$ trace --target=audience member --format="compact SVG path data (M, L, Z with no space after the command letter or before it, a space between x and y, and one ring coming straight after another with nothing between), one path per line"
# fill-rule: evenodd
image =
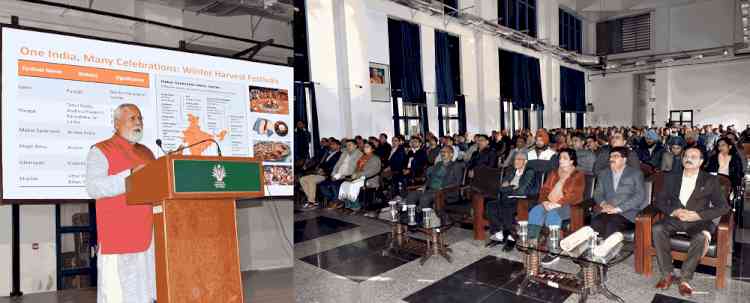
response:
M461 163L453 161L453 148L449 146L441 147L441 161L437 162L427 170L425 185L420 190L408 192L406 199L410 204L418 204L420 208L434 208L435 194L440 190L448 187L460 185L463 177L464 165ZM457 199L457 193L453 193L445 198L448 200L453 200Z
M637 214L650 203L646 196L644 181L640 168L636 168L626 165L627 154L631 151L624 147L614 147L610 152L610 167L599 172L596 178L596 184L593 197L597 204L596 213L591 222L591 226L602 238L606 238L616 232L621 232L629 222L633 223Z
M486 215L490 223L490 246L500 242L505 242L504 251L509 251L515 246L515 241L511 235L511 231L515 223L515 217L517 201L518 197L530 195L534 189L535 173L533 169L526 167L527 159L527 153L518 152L513 154L513 166L505 168L502 179L500 180L501 184L496 200L488 201L486 208Z
M694 292L689 283L700 260L706 253L716 226L713 220L720 217L729 211L729 206L725 196L722 192L718 178L700 170L700 166L704 162L702 151L695 146L686 149L682 163L684 168L681 172L667 175L664 181L664 190L657 193L655 205L660 212L666 215L663 219L654 224L652 228L652 237L661 274L661 278L656 285L656 289L668 289L675 280L670 237L678 232L685 232L690 238L690 245L687 252L687 259L682 264L681 272L679 280L679 293L684 296L691 296Z

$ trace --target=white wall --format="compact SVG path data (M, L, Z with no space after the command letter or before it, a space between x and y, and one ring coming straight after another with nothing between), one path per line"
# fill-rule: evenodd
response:
M4 296L10 293L11 289L11 227L11 206L0 206L0 226L4 226L5 228L0 229L0 294Z
M293 242L293 200L266 200L265 201L239 202L239 206L245 203L256 204L245 208L241 206L237 210L237 224L240 253L240 267L241 271L254 270L267 270L293 266L294 255L291 247Z
M338 1L311 0L307 2L309 43L312 79L316 84L316 90L321 136L338 136L371 135L383 132L393 135L392 106L391 102L374 102L370 100L370 87L366 77L369 62L389 64L388 33L387 20L393 18L419 24L421 37L423 84L428 100L428 123L432 132L437 133L438 125L435 98L436 85L434 37L435 29L448 32L459 37L460 41L462 92L466 97L467 130L471 133L486 132L499 128L499 98L500 92L498 54L499 48L521 53L540 59L543 96L546 108L544 118L545 128L560 126L559 103L559 64L581 70L579 67L563 63L552 56L527 49L457 23L455 19L427 15L386 0L356 1L352 0ZM538 35L540 39L546 39L557 44L558 34L557 28L559 4L574 8L572 0L539 1L538 16ZM495 1L479 1L463 0L459 2L460 8L472 7L466 11L490 20L497 18L497 7ZM586 24L583 36L588 40L591 36L592 27ZM585 42L585 50L593 50L593 43Z
M692 66L671 69L671 77L667 84L672 93L671 104L671 110L694 110L694 123L701 124L719 124L730 125L734 124L740 127L750 122L750 77L750 61L746 60L742 62Z
M749 84L744 79L750 70L750 64L746 62L695 65L687 67L664 67L640 72L654 72L656 80L655 93L656 101L653 105L655 112L655 125L661 126L668 122L669 110L695 109L694 123L701 124L711 123L740 124L750 121L747 105L748 96L745 88ZM708 48L730 45L742 37L736 34L738 23L736 16L736 1L732 0L695 1L684 5L659 8L652 12L653 28L652 49L647 51L613 55L612 58L634 57L652 54ZM618 74L607 74L605 79L591 78L592 100L597 111L589 117L596 120L590 123L603 125L622 124L630 125L639 122L627 108L635 107L636 98L629 93L637 90L637 84L634 79L636 73L622 73ZM646 119L650 123L650 108Z
M25 205L20 207L20 212L21 216L20 221L21 226L20 231L20 258L21 292L28 293L51 291L56 290L56 250L55 227L55 205ZM38 249L33 248L34 244L38 244Z
M56 290L56 253L54 206L48 205L35 206L20 206L20 223L22 224L20 232L20 256L21 292L26 293L32 293ZM11 287L11 206L0 206L0 226L6 227L0 230L0 296L5 296L10 293ZM35 243L38 248L33 250Z
M714 0L710 1L698 1L667 7L660 7L651 11L652 25L652 31L651 50L636 52L608 56L615 59L640 56L670 52L675 52L732 45L735 41L742 39L738 32L739 23L736 18L737 10L735 0ZM610 19L620 18L617 16Z
M632 74L610 74L605 77L594 77L590 78L591 93L590 97L595 109L594 113L588 113L589 119L588 124L594 126L606 125L623 126L629 126L633 124L633 111L636 98L635 93L635 76Z

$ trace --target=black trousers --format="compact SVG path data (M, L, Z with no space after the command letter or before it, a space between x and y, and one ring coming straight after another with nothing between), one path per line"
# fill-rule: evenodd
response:
M624 230L627 225L630 221L626 218L619 214L611 214L601 213L592 218L591 225L590 225L592 229L598 233L599 237L606 239L607 238L614 233Z
M436 194L439 190L431 189L427 189L424 191L412 191L407 193L406 199L409 204L418 204L418 208L434 208L434 203Z
M680 281L685 282L690 281L693 277L694 271L699 263L704 251L706 238L702 231L707 231L711 234L715 228L712 221L706 221L684 222L672 217L667 217L653 225L652 230L652 237L657 256L658 263L662 276L672 273L674 268L672 262L670 237L677 232L686 232L690 237L690 245L687 254L687 260L682 264Z
M493 234L502 231L511 231L514 225L517 205L517 199L513 199L507 198L508 193L501 192L498 196L497 200L488 201L486 204L485 214L490 223L490 232Z

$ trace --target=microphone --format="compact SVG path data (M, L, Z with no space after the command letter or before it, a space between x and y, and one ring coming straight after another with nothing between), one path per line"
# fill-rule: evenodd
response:
M170 154L164 150L162 144L162 140L160 139L156 139L156 144L165 155Z
M219 143L215 140L211 138L208 138L189 145L187 146L183 146L174 151L168 153L168 154L177 153L182 151L185 149L204 143L208 142L212 142L216 145L218 157L222 157L222 155Z

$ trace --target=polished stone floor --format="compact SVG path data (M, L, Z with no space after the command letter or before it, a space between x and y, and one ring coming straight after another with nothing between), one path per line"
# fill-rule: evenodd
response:
M294 302L293 269L289 268L264 271L247 271L242 273L243 286L244 290L244 302L249 303L287 303ZM96 303L96 288L86 288L88 289L67 290L63 291L32 294L25 295L21 297L12 298L6 297L0 297L0 303Z
M360 216L344 215L329 209L295 213L295 222L308 239L295 242L295 265L294 269L296 302L531 302L578 302L578 295L539 285L525 289L522 296L516 296L514 291L522 278L521 255L516 251L505 253L498 248L486 248L483 242L473 240L471 230L455 227L446 233L446 238L452 250L452 263L440 257L433 257L421 266L417 257L408 255L394 257L383 253L391 228L387 222ZM725 289L720 290L714 289L714 278L708 268L701 268L692 282L697 292L692 298L681 298L675 286L667 291L655 291L656 277L646 278L634 272L633 256L610 269L608 287L627 302L750 302L750 244L739 243L734 246L732 274ZM316 235L311 223L316 218L328 225L325 229L336 229L335 225L348 226L357 225L337 232ZM575 272L578 266L562 259L553 265L552 269L565 272ZM609 302L602 296L592 296L588 302Z

